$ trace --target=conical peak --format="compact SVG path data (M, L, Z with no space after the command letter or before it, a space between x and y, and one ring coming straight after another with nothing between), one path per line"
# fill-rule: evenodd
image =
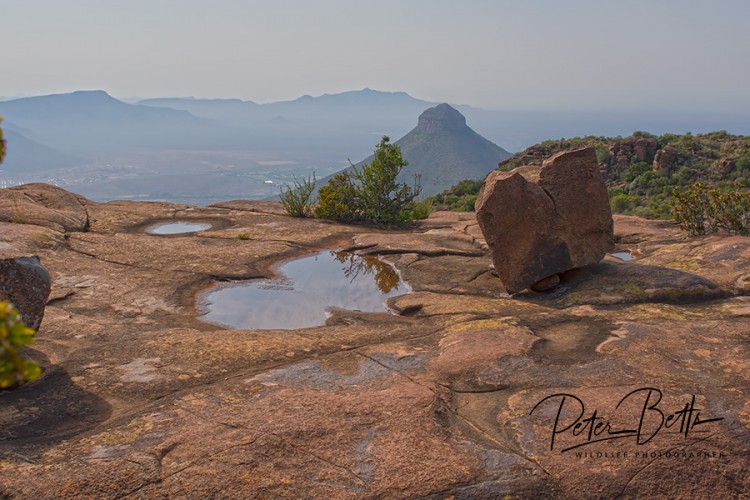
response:
M447 129L461 129L466 127L466 119L462 114L448 104L444 103L424 111L420 116L418 122L418 128L425 128L434 129L438 128Z

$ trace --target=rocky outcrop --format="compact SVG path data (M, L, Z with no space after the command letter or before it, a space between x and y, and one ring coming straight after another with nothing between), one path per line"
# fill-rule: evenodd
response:
M89 225L88 215L84 204L89 201L85 198L48 184L27 184L21 186L5 189L0 199L0 222L10 222L42 226L62 232L81 231L86 231Z
M653 163L653 170L657 172L668 172L674 165L678 157L678 151L676 147L670 144L657 151Z
M658 143L654 138L638 137L627 140L623 140L614 142L609 145L609 149L610 161L605 164L608 175L609 173L618 175L633 163L638 162L651 162L653 159L658 149Z
M51 282L49 273L41 264L37 256L31 257L21 257L0 260L0 302L5 301L12 302L21 313L24 323L35 330L39 329L44 313L45 305L51 289Z
M604 180L599 171L596 155L593 147L557 154L545 161L542 167L521 167L508 172L495 171L488 176L476 202L477 219L491 251L493 263L508 293L517 293L552 275L599 262L613 246L613 224Z
M555 294L508 294L489 269L490 259L473 214L438 212L412 230L384 231L279 215L272 205L247 201L211 207L135 202L92 203L90 231L65 234L38 226L0 223L0 250L39 255L53 277L53 290L35 346L26 352L45 368L43 378L16 391L0 391L0 498L152 498L190 497L373 498L512 498L646 497L747 498L750 494L750 358L747 341L750 336L750 237L713 235L690 239L673 222L614 216L616 242L638 258L629 262L606 257L596 265L566 274ZM395 314L334 310L325 326L295 330L229 330L200 321L195 306L205 286L242 277L272 277L277 262L319 249L346 247L364 253L376 253L396 267L413 292L388 300ZM551 440L562 393L573 395L586 407L579 423L610 422L612 432L637 428L648 395L655 409L645 412L644 433L604 441L606 430L589 440L587 432L561 431ZM211 230L166 239L143 232L152 223L171 219L212 222ZM672 422L693 417L689 435L660 425L660 412ZM560 427L571 425L580 409L570 397L560 413ZM653 386L661 395L639 391L620 404L628 393Z

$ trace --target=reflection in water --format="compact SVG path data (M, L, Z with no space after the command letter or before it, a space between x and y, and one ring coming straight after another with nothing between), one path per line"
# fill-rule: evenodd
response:
M374 257L365 257L343 252L327 252L287 262L277 270L281 278L270 280L252 280L218 287L201 296L199 307L203 321L239 329L292 329L323 325L331 310L338 309L378 312L386 311L385 301L389 298L404 292L406 288L395 269Z
M397 290L400 282L400 278L396 270L386 263L375 257L369 256L361 256L346 252L336 252L330 251L331 255L340 263L347 265L343 270L346 277L352 282L362 273L366 276L374 275L374 281L378 288L383 294L387 294L393 290Z
M635 260L635 256L628 250L622 250L624 251L620 251L614 252L610 254L611 256L623 261L628 261Z
M150 234L161 235L168 235L188 233L203 231L210 228L211 224L203 223L177 222L171 223L163 223L152 226L146 231Z

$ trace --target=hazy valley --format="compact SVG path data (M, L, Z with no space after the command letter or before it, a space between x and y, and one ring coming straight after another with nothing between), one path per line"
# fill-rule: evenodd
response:
M368 157L383 134L415 144L415 137L405 138L414 129L422 112L439 104L421 100L402 92L363 90L263 104L235 99L205 99L179 98L145 99L130 105L102 91L87 91L0 101L0 111L9 146L7 158L0 171L0 187L30 182L49 182L100 201L112 199L153 199L201 204L236 198L261 199L271 197L294 178L314 174L320 179ZM453 105L474 132L508 152L516 152L543 140L592 134L617 136L630 134L634 129L652 132L706 132L722 129L739 134L750 134L750 126L741 113L663 112L658 111L596 112L489 111L469 106ZM463 154L446 146L446 141L434 140L432 157L423 150L409 159L413 166L419 161L427 195L452 186L455 179L440 177L432 180L427 163L434 157L453 157ZM485 162L485 174L506 157L502 154L492 161L486 156L473 160Z

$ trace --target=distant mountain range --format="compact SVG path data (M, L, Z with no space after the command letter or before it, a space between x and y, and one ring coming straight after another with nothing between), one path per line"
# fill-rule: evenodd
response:
M464 179L480 180L497 167L498 163L510 157L510 153L478 134L467 125L465 116L449 105L444 103L424 111L419 117L417 126L396 142L409 165L403 169L397 181L411 185L414 175L419 174L422 188L421 197L431 196L454 185ZM372 155L357 164L358 167L371 163L375 156ZM325 185L331 176L318 181L318 187Z
M122 198L161 199L207 203L232 197L263 198L275 194L295 176L307 175L314 170L322 177L347 166L347 158L366 158L382 136L403 137L413 128L415 118L438 103L418 99L401 92L383 92L367 89L265 104L235 99L208 99L174 98L148 99L129 104L100 91L85 91L0 101L4 129L8 132L8 159L0 168L1 182L53 182L96 199ZM480 135L513 152L543 140L592 134L613 136L630 134L634 130L647 130L656 133L690 131L694 133L725 129L733 133L750 134L750 122L744 114L645 111L597 112L490 111L462 105L453 105ZM434 145L411 158L413 172L422 160L446 145L437 140ZM411 141L424 142L417 134L402 139L404 148ZM468 156L472 148L455 146ZM435 159L424 160L434 165Z

